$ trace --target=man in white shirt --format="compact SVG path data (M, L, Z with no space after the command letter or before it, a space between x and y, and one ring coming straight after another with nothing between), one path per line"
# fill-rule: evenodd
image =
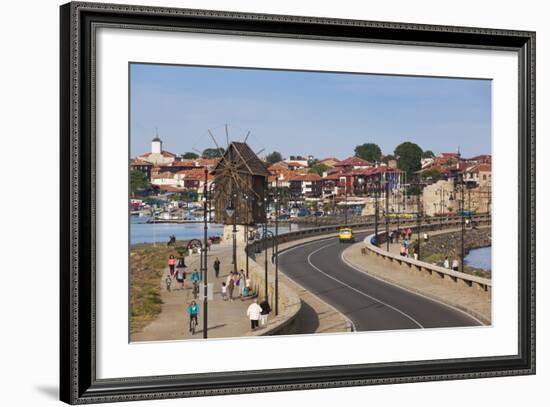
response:
M254 330L258 327L258 323L262 309L258 304L256 298L253 303L248 307L247 312L247 316L249 317L251 324L251 329Z

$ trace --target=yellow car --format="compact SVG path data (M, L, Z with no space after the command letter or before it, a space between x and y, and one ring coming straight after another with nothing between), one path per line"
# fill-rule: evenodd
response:
M346 242L350 242L352 243L355 241L352 229L348 228L341 228L339 232L339 241L342 243Z

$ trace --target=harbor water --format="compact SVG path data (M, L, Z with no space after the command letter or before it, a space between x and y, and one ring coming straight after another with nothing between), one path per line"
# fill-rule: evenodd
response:
M468 254L464 259L465 265L477 268L480 268L491 271L491 246L475 249L470 250Z
M171 235L175 235L177 240L203 239L204 235L204 223L186 223L182 224L172 223L146 223L148 217L142 217L132 216L130 219L130 244L151 243L165 243L169 241ZM223 236L223 225L217 224L208 224L208 237L215 236ZM279 233L284 233L289 231L289 224L279 224ZM296 224L291 224L292 231L298 230L300 226ZM267 228L274 233L274 227Z

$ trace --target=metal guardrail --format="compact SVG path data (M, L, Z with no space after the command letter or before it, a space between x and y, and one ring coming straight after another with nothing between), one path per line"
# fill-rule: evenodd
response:
M309 237L335 233L345 226L355 229L375 228L375 221L370 222L347 224L349 225L331 225L305 229L292 232L283 233L278 236L278 244ZM438 218L423 218L422 228L425 230L433 230L450 225L460 224L460 217L456 216L454 217L447 217L442 219ZM263 250L264 240L258 240L247 245L246 249L251 257L255 259L254 254ZM416 219L406 221L402 219L399 223L400 229L407 228L411 228L411 232L416 226ZM490 222L491 217L487 215L479 215L472 218L475 222ZM267 241L268 249L272 243L272 238L268 236ZM396 220L390 220L389 225L397 226L397 220ZM378 223L380 229L385 228L385 221Z

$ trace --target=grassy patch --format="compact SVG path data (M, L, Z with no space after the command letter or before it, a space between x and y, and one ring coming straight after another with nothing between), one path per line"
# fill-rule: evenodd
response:
M161 311L162 301L160 291L160 281L167 266L167 262L168 258L171 254L177 257L177 253L175 249L171 247L159 245L155 247L152 245L141 245L130 248L130 266L131 270L130 281L130 297L131 319L130 324L132 333L140 331L146 325L156 317Z
M425 262L442 266L446 256L444 254L438 253L434 253L430 255L425 257L422 257L421 260Z

